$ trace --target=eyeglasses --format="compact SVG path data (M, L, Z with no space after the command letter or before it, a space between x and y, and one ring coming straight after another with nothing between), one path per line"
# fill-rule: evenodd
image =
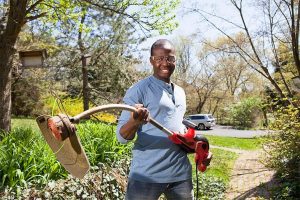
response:
M151 56L151 59L155 61L156 62L160 63L164 61L164 60L169 63L173 63L172 64L176 62L176 57L174 56Z

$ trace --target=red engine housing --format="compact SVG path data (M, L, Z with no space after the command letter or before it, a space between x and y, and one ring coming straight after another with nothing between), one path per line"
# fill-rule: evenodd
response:
M180 145L187 153L195 153L195 162L198 170L202 172L206 171L206 166L204 162L207 157L208 157L209 151L209 143L206 137L202 136L204 135L195 134L195 129L191 128L188 128L188 131L184 134L177 133L173 132L173 135L169 136L169 139L176 144Z

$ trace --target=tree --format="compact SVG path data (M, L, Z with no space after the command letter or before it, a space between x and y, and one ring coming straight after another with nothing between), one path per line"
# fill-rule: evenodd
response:
M175 42L176 52L176 59L177 61L175 74L176 78L177 78L184 82L189 82L188 79L193 65L192 60L192 52L193 50L192 39L188 37L180 36L176 39L175 38L176 44Z
M225 90L228 91L230 96L234 97L235 95L238 96L237 92L243 87L247 87L247 85L251 80L254 75L249 69L246 62L242 59L239 55L231 53L236 51L235 47L236 43L232 43L232 41L225 37L220 37L213 41L206 41L203 48L205 52L203 53L205 54L218 65L219 73L223 80L225 84ZM244 46L245 40L245 36L239 32L238 34L231 36L240 46Z
M0 129L8 131L10 130L11 111L11 75L13 56L16 53L15 44L22 27L27 23L43 17L47 16L46 22L58 25L56 26L67 24L69 18L75 17L82 15L82 9L76 10L85 3L94 6L103 11L112 15L120 15L133 26L143 30L148 33L153 30L157 30L161 32L172 30L177 24L173 22L175 17L172 12L179 2L177 1L167 1L163 2L159 1L149 1L137 2L133 0L131 1L101 1L101 2L90 0L81 1L73 0L48 1L42 0L31 1L27 0L17 1L19 0L10 0L9 2L5 0L1 0L0 33L0 103L3 107L0 111ZM59 21L61 23L55 23Z
M204 106L207 102L209 100L214 97L214 93L219 89L220 83L222 83L222 79L219 75L218 71L218 67L210 62L210 61L205 55L204 58L200 56L199 58L200 62L198 64L199 68L198 69L194 69L194 71L190 77L190 84L189 82L190 87L188 89L189 93L187 96L187 101L192 102L189 104L196 105L191 109L194 110L198 113L202 113L203 111Z
M299 47L299 43L300 5L298 0L260 0L255 2L254 4L256 11L260 13L262 21L256 20L257 23L261 22L261 26L257 25L258 29L255 31L249 28L249 23L248 25L245 12L246 0L229 0L232 6L240 17L240 22L235 22L223 16L218 16L211 12L207 12L197 8L192 10L197 13L212 26L228 38L235 46L235 51L231 51L230 53L238 54L247 64L250 67L269 81L279 95L281 99L287 99L290 104L296 107L300 106L291 101L294 95L291 91L288 79L283 72L284 68L285 68L284 63L280 62L278 49L279 45L283 45L292 52L293 58L294 68L297 72L297 76L300 76ZM220 24L217 25L212 19L219 19L224 25L224 23L228 24L242 32L246 37L247 45L240 45L236 39L232 37L229 33L222 29ZM284 84L280 85L272 72L275 68L279 75L280 81Z
M248 68L246 62L237 55L233 54L228 54L228 51L234 51L234 45L230 40L225 37L220 37L212 41L205 41L201 49L195 49L192 38L180 37L175 41L179 41L174 45L178 46L176 50L177 63L175 77L185 89L190 107L188 108L189 112L206 112L214 114L222 107L221 102L227 100L227 103L232 103L234 98L238 98L243 88L250 87L253 74ZM239 42L240 44L244 43L243 35L239 33L234 36ZM194 52L197 52L197 59L192 60Z

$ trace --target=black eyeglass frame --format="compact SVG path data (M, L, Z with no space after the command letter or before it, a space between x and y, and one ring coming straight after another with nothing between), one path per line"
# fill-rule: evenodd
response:
M151 56L150 58L154 61L159 63L163 62L164 59L166 62L174 64L176 61L176 56ZM158 58L159 58L159 60L155 59ZM169 60L172 59L174 60Z

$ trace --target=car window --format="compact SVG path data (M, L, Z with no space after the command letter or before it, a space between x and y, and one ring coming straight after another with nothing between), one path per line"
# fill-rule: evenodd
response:
M204 119L206 118L203 116L191 116L190 118L193 120Z
M211 119L215 118L211 115L208 115L209 120L210 119Z

